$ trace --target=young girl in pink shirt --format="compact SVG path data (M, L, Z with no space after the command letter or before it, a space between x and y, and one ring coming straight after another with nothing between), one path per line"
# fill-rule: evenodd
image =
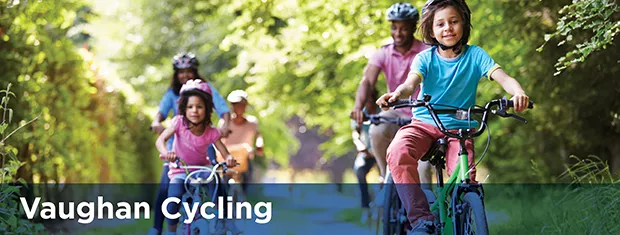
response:
M156 146L160 153L167 161L174 162L177 158L182 160L189 165L198 165L203 166L210 165L210 161L207 157L207 149L212 143L226 158L226 164L229 166L235 166L236 162L224 145L220 139L220 134L217 128L212 128L210 119L213 107L211 91L207 83L197 80L193 80L188 82L180 89L179 109L179 115L175 116L172 121L172 125L162 132L156 142ZM168 192L168 197L174 197L181 198L185 191L183 183L187 175L184 169L178 168L171 168L168 174L170 181ZM175 233L178 222L178 219L168 219L168 229L169 233ZM175 139L173 146L172 151L168 151L165 142L174 135ZM178 204L170 203L167 209L172 214L178 213Z

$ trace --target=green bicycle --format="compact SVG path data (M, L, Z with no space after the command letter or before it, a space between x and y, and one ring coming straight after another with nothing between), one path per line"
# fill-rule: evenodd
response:
M477 234L484 235L488 234L488 226L483 202L484 196L484 191L481 183L471 183L469 177L468 153L465 147L465 141L479 136L486 130L489 113L502 117L512 117L527 124L527 120L514 114L507 113L508 108L513 107L513 102L505 97L501 99L492 100L483 107L473 107L467 110L461 109L434 109L433 106L443 106L429 103L432 96L425 94L422 100L399 100L388 105L388 107L399 108L408 108L423 107L427 108L436 125L446 137L459 139L460 144L459 159L458 163L449 179L444 184L443 177L443 170L445 166L445 154L447 143L446 138L440 138L434 142L422 160L427 160L436 168L437 186L434 192L424 191L429 203L430 210L435 216L434 226L436 234ZM471 120L472 114L482 114L480 126L477 130L460 129L456 133L450 132L446 129L437 114L456 114L458 119ZM405 211L400 209L398 218L406 219ZM474 167L480 162L486 152L486 149ZM528 108L533 108L533 102L529 102ZM489 142L487 140L487 150Z

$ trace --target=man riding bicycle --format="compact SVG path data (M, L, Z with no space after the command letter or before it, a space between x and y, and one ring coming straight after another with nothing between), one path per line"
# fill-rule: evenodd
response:
M410 4L406 3L396 3L387 10L387 18L391 23L391 35L394 43L383 46L372 55L365 69L363 78L357 91L355 105L350 115L352 119L356 121L358 125L362 123L363 115L362 109L364 105L369 98L371 91L375 88L378 77L382 70L384 74L387 82L388 93L394 91L398 86L404 82L409 72L409 67L415 56L420 52L428 48L425 44L414 38L414 35L419 17L418 10ZM389 123L383 123L379 125L371 125L369 130L370 140L372 147L372 152L380 169L381 178L386 176L386 152L389 145L400 127L398 125ZM384 117L395 118L412 118L411 112L402 108L401 110L393 110L383 111L379 114ZM426 183L431 183L431 168L429 163L420 161L419 166L419 171L427 174L421 174L421 182ZM419 88L412 95L416 98Z

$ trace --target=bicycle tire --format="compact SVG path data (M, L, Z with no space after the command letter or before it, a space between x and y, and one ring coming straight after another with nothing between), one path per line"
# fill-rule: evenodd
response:
M387 179L386 184L384 184L385 190L384 192L385 194L383 206L383 214L382 218L383 226L383 235L402 235L406 234L404 228L406 225L401 222L399 211L401 210L402 204L398 196L395 185L390 174Z
M483 202L478 194L473 192L468 192L462 197L461 202L462 208L464 209L463 213L457 216L457 228L458 230L457 234L465 234L488 235L488 227L486 215ZM471 225L475 225L475 228L471 229ZM474 219L473 224L471 219Z

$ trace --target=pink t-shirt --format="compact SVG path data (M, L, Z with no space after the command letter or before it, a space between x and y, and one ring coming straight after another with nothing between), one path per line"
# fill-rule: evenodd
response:
M430 47L416 39L415 38L412 47L404 55L394 49L394 44L389 44L382 47L375 52L369 60L369 64L380 68L384 72L389 92L393 91L401 84L405 82L410 69L411 64L415 56L420 52ZM413 116L412 115L411 111L407 109L398 109L409 117ZM419 87L417 87L412 97L417 98L419 91Z
M201 136L197 136L192 133L183 119L183 116L178 115L173 118L171 126L175 128L175 139L173 145L173 149L177 156L189 165L199 165L203 166L210 165L207 155L207 147L219 139L220 135L219 131L215 128L211 127L207 127ZM174 174L185 173L185 169L175 168L171 167L168 175L171 179Z

